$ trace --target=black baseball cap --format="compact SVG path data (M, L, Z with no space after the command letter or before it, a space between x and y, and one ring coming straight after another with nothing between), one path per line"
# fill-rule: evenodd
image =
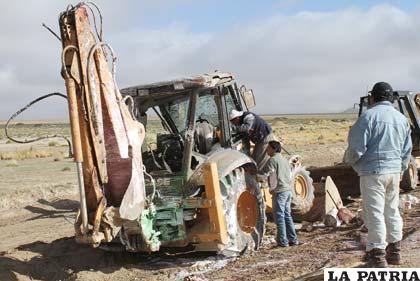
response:
M393 92L393 89L389 83L385 82L377 82L369 93L370 93L375 97L379 97L392 96Z

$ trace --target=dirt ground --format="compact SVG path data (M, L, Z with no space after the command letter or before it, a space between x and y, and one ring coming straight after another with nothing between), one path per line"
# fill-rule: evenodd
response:
M19 160L0 160L0 280L305 280L309 275L326 267L343 267L360 265L366 235L356 226L343 226L335 229L317 226L310 233L298 229L298 237L305 243L299 246L286 248L272 248L275 232L274 224L269 221L263 245L259 251L249 253L237 258L228 259L208 253L175 255L170 253L138 254L106 251L76 244L73 237L73 223L78 206L75 168L71 160L65 158L66 148L58 145L49 146L44 142L40 150L52 149L56 153L61 151L61 157L54 156ZM295 120L278 119L277 133L284 134L301 134L303 138L317 141L299 142L286 141L286 148L295 154L301 155L307 166L323 166L340 162L346 145L345 141L340 140L347 134L344 130L350 121L337 122L336 133L330 137L322 132L324 124L299 122ZM404 212L404 263L401 267L420 267L420 205ZM0 151L18 150L7 145L4 140L0 141ZM359 200L355 199L349 208L358 209ZM420 189L412 194L420 198Z

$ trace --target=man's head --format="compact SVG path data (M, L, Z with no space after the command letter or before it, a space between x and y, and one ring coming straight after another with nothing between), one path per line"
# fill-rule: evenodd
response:
M230 114L229 118L232 123L237 126L240 125L240 118L242 117L243 113L242 111L238 111L234 109L233 109Z
M370 92L371 96L372 95L374 103L375 102L388 101L392 101L393 97L393 90L390 84L385 82L379 82L375 84Z
M269 141L266 151L266 152L269 156L273 156L276 153L280 153L281 151L281 146L280 142L276 141Z

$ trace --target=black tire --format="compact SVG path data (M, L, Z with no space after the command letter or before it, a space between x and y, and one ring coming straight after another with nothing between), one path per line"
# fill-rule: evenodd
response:
M408 169L404 171L401 183L400 184L400 188L405 191L410 191L416 189L418 181L418 172L416 163L415 158L411 156L410 161L408 167Z
M258 248L264 235L265 215L264 211L265 207L261 192L258 193L255 188L247 188L247 182L243 168L237 168L226 176L220 179L220 185L223 202L224 215L226 219L226 223L228 235L228 244L218 253L225 256L238 256L249 250Z
M296 220L302 220L306 213L308 213L311 208L313 204L314 196L314 192L313 181L308 171L303 167L296 167L292 172L293 182L292 195L292 199L291 206L293 218Z

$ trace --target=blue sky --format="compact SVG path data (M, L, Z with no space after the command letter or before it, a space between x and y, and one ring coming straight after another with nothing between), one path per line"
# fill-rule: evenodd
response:
M253 89L256 96L257 106L254 110L258 113L306 113L339 112L349 108L377 81L388 81L395 89L420 91L420 1L317 1L311 0L253 1L191 0L133 0L117 1L95 0L102 10L104 21L104 38L115 50L117 57L117 79L119 86L123 87L160 81L210 72L216 69L235 73L239 84L244 84ZM64 83L60 74L61 44L40 25L44 22L54 30L58 30L57 18L70 2L53 0L34 1L16 0L5 5L0 24L9 28L0 29L0 100L0 119L6 119L19 108L41 95L57 91L65 93ZM22 119L66 118L67 112L65 101L55 99L38 105L23 115Z
M261 19L280 14L285 15L293 15L304 11L313 12L332 12L348 8L357 8L367 10L377 5L382 5L386 4L394 6L406 11L410 11L414 9L419 9L420 5L419 1L380 1L358 0L326 0L322 1L308 0L263 0L259 1L255 0L228 1L224 0L207 1L199 0L189 0L178 3L176 6L171 6L169 10L156 14L143 15L141 22L142 27L157 28L171 24L175 22L187 25L192 31L199 32L216 32L228 28L233 25L239 25L251 21L257 21Z

